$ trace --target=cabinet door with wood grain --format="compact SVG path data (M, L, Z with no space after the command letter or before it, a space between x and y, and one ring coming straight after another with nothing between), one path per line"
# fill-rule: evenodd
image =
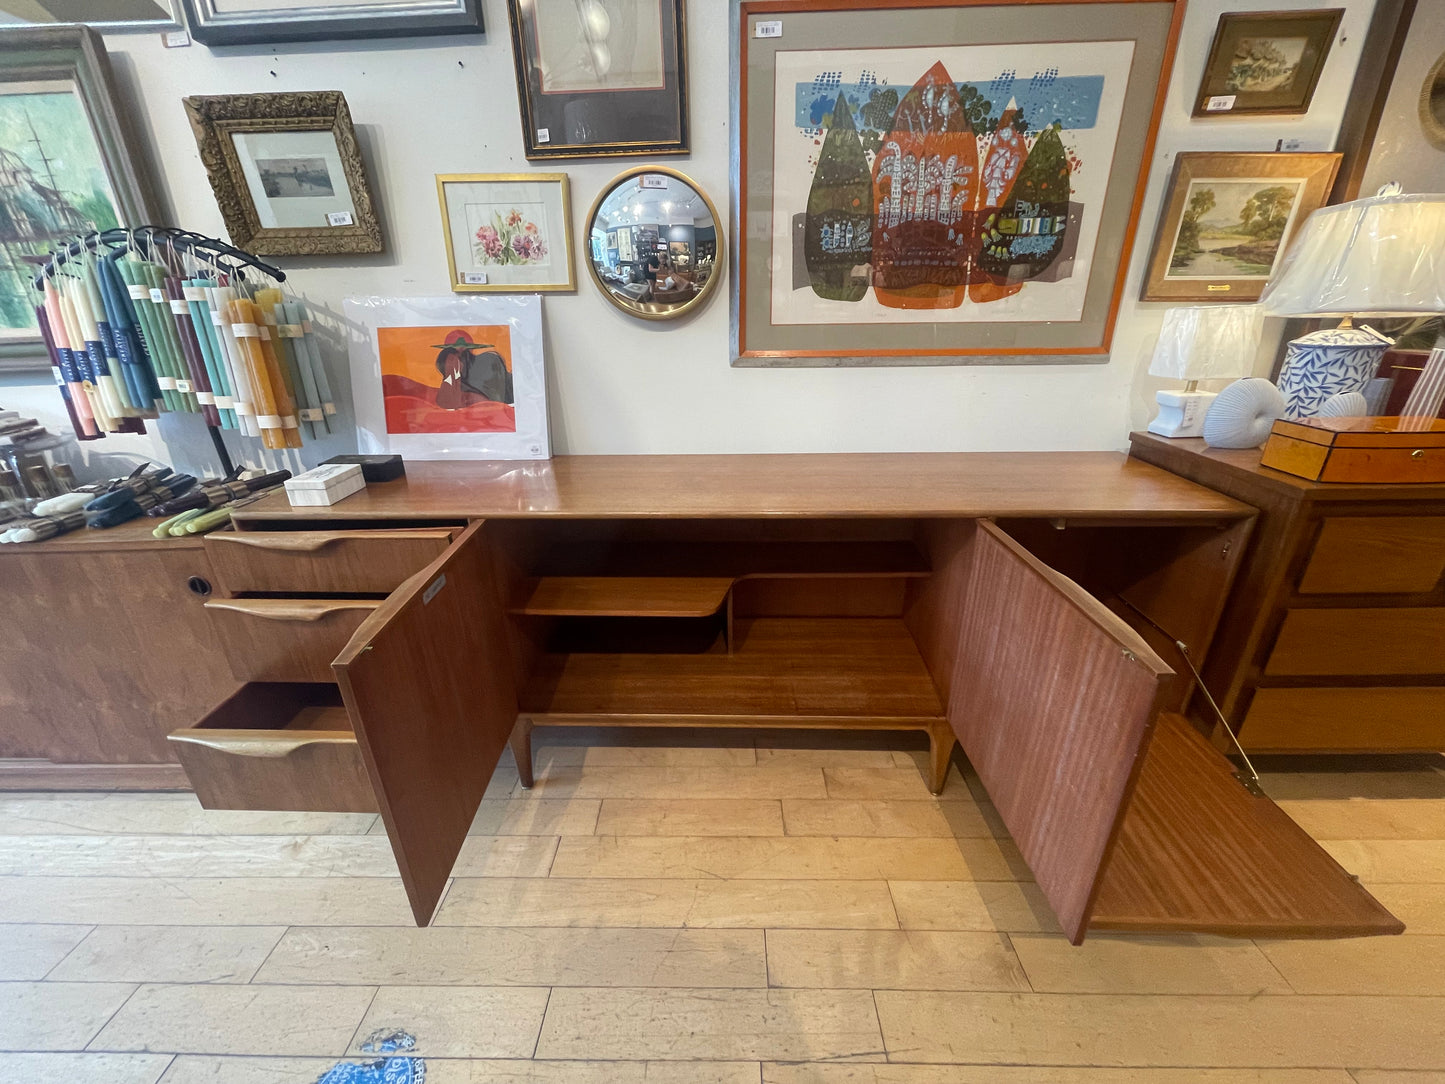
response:
M517 698L487 523L471 524L442 555L396 590L359 628L333 665L418 926L429 924L482 797L517 719Z

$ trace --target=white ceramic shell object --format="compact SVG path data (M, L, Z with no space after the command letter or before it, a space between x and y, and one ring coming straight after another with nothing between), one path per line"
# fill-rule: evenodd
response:
M1273 424L1285 411L1285 397L1278 387L1265 378L1246 378L1235 382L1221 391L1210 407L1203 423L1202 436L1208 446L1222 448L1249 448L1262 446L1268 438Z
M1370 411L1365 395L1359 392L1348 392L1334 395L1327 399L1320 405L1317 417L1358 417L1368 415Z

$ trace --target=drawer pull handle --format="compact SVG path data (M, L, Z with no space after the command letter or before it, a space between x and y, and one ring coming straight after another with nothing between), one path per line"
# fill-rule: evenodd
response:
M1425 454L1423 449L1416 449L1411 452L1411 459L1422 459Z
M379 601L356 600L319 601L263 599L259 600L212 600L204 604L204 609L231 611L264 620L291 622L317 622L332 614L351 610L372 611L379 605Z
M386 531L347 531L268 533L233 532L208 535L207 542L244 545L259 549L286 552L311 553L317 552L335 543L345 541L409 540L440 540L445 543L452 535L448 528L402 529Z
M315 745L354 745L356 740L353 734L338 733L334 734L315 734L303 737L293 735L284 737L261 736L241 738L237 737L219 737L212 739L190 735L172 735L172 740L200 746L231 755L272 759L283 758L300 749Z

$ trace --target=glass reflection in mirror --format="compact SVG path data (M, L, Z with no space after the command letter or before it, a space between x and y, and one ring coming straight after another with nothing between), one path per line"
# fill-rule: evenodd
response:
M722 242L715 209L709 199L683 174L660 167L644 167L622 174L598 198L589 217L588 242L589 266L595 283L615 306L638 317L661 320L678 317L702 303L713 291L721 272Z

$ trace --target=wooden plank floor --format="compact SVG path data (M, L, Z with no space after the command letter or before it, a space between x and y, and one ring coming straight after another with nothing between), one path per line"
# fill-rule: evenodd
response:
M522 793L509 760L497 772L432 929L415 929L375 816L203 812L189 794L0 794L0 1081L130 1084L312 1084L341 1060L365 1060L368 1038L401 1030L413 1036L430 1084L1443 1084L1445 1073L1445 761L1373 762L1355 771L1298 770L1266 779L1286 809L1409 925L1405 936L1321 943L1094 935L1078 950L1065 943L976 782L956 771L942 800L928 795L908 736L687 734L615 736L539 731L536 788Z

